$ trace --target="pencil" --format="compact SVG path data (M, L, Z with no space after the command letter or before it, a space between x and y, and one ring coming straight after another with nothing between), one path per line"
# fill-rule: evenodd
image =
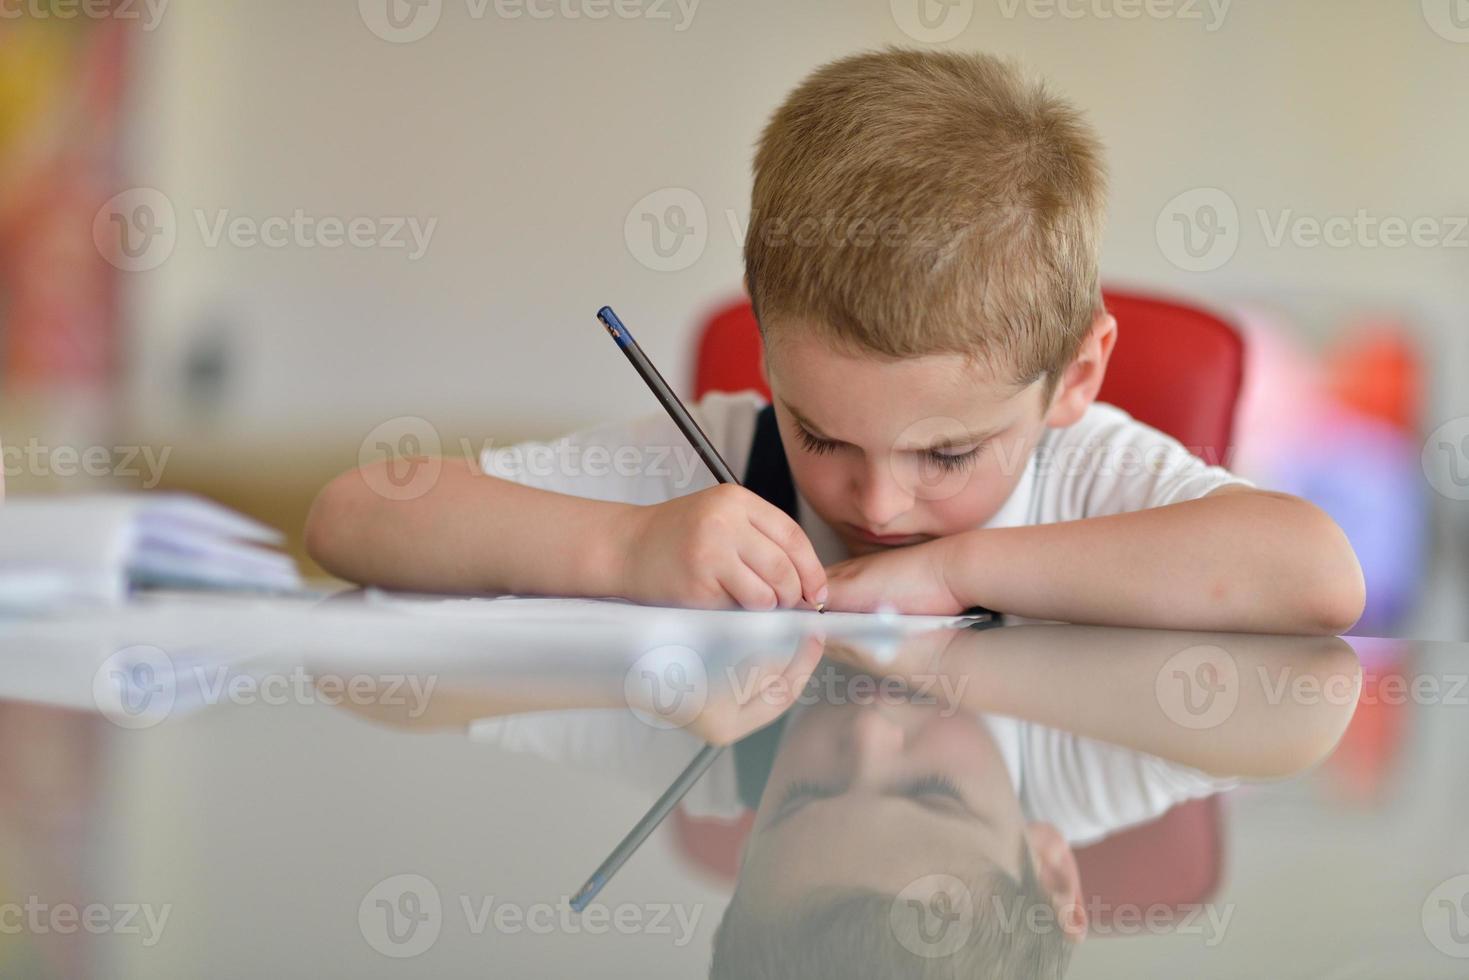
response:
M597 313L597 317L680 429L719 483L740 483L696 421L611 308L605 305ZM824 603L815 603L818 612L824 612Z

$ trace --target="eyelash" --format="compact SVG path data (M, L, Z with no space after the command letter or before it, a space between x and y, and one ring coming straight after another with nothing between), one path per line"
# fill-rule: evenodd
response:
M924 451L922 455L927 459L937 464L946 471L958 471L973 465L986 445L982 444L962 454L947 454L931 450ZM829 454L840 448L840 444L817 437L797 423L795 429L799 439L806 450L817 455Z
M920 777L907 784L904 788L904 795L915 797L926 795L939 795L949 797L957 801L962 801L962 795L956 784L946 776L935 773ZM803 780L792 784L787 790L777 808L777 812L785 812L795 801L805 798L822 798L835 795L835 790L808 780Z

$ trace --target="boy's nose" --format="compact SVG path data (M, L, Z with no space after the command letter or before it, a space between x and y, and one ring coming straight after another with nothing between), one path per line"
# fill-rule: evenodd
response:
M868 467L857 490L858 508L867 529L877 534L890 533L885 528L912 508L914 499L913 494L904 488L884 462Z
M876 705L867 705L858 710L848 732L853 770L854 782L880 778L902 754L905 743L905 730L901 723L889 717Z

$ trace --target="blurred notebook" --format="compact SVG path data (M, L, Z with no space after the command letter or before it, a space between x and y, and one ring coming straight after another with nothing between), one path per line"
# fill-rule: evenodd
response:
M155 587L292 591L300 588L300 577L291 557L269 548L284 539L280 532L205 499L187 495L139 493L22 498L11 498L0 505L0 612L27 612L75 602L121 602L132 588Z

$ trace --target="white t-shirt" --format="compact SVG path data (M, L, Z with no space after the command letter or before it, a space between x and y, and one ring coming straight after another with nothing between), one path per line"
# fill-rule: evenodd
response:
M1225 484L1252 485L1220 467L1207 465L1170 436L1135 420L1115 406L1095 402L1075 425L1047 430L1010 497L984 527L1008 527L1051 523L1142 510L1201 497ZM575 432L550 442L527 442L483 451L479 463L486 474L547 490L601 500L652 505L713 486L716 482L666 412L660 410L635 419L605 424ZM721 456L741 479L753 441L757 417L767 401L756 392L712 393L688 407ZM818 516L797 489L800 523L824 565L850 557L836 532Z
M1047 430L1012 493L985 527L1037 525L1141 510L1198 498L1228 483L1251 485L1222 468L1207 465L1175 440L1110 405L1095 402L1074 426ZM1161 759L1020 720L987 717L1028 817L1054 823L1067 839L1079 845L1160 814L1176 803L1235 785ZM485 473L542 489L607 501L652 505L715 485L715 480L665 411L585 429L550 442L528 442L484 451L479 462ZM685 731L657 731L624 711L562 711L481 720L470 727L472 736L514 750L595 770L611 770L653 794L661 792L702 743ZM736 476L743 476L764 398L754 391L734 394L711 393L688 408ZM690 813L734 817L741 811L733 753L725 753L684 799ZM800 523L824 565L850 557L837 534L817 515L797 489Z

